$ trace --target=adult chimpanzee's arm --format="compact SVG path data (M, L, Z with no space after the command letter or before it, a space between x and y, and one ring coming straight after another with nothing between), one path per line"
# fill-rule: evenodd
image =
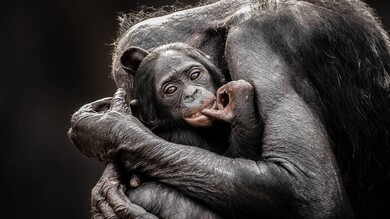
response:
M84 154L121 162L129 173L134 171L146 174L150 177L180 190L189 196L198 199L220 212L231 213L245 212L252 215L267 214L277 216L283 216L284 212L290 215L300 216L309 215L316 217L322 217L329 213L340 215L344 213L341 205L344 203L343 190L338 178L337 169L326 134L317 118L299 98L293 90L288 90L285 98L277 99L269 97L273 102L272 106L267 102L262 102L260 109L266 122L264 137L264 151L262 160L257 162L241 159L232 159L217 155L208 151L198 148L170 143L154 135L135 118L126 114L124 99L113 104L112 109L102 114L96 113L85 107L75 114L72 121L72 130L69 135ZM278 87L280 82L276 79L274 86ZM115 211L124 207L119 205ZM278 74L284 71L280 71L272 74ZM257 83L261 84L260 79Z
M167 185L157 182L145 182L135 189L131 189L126 192L131 202L137 205L141 206L147 211L156 214L159 218L180 219L202 218L203 219L215 219L222 218L215 212L211 210L199 202L186 196L182 193L175 189Z
M218 214L199 202L191 199L175 189L157 182L147 182L138 187L128 190L123 183L123 179L128 177L121 177L119 171L113 163L109 163L106 168L101 178L92 191L92 208L93 218L158 218L176 218L180 219L189 218L195 218L216 219L221 217ZM75 113L72 119L72 127L69 131L69 135L74 144L84 153L88 156L95 156L104 161L108 156L105 151L100 150L101 153L94 153L90 154L86 151L83 151L82 145L86 143L81 141L83 135L97 136L101 136L104 131L106 129L116 129L111 126L109 121L117 118L121 113L125 115L131 113L129 108L124 104L125 92L120 88L113 98L105 98L85 105L79 111ZM89 133L85 130L81 130L75 125L79 122L83 123L89 120L106 120L109 122L101 128L101 132ZM99 143L97 142L96 148L99 152ZM123 135L118 133L119 136Z

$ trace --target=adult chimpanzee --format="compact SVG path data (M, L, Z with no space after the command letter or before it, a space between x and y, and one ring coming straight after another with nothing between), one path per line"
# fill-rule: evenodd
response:
M225 83L224 77L204 53L183 43L174 43L159 47L150 53L138 47L132 47L125 51L121 58L122 67L129 73L134 76L134 97L137 101L136 107L137 112L133 114L157 135L168 141L180 144L201 147L225 156L249 158L254 160L259 159L258 155L260 151L261 137L260 122L255 112L253 87L243 80L230 82L219 89L218 96L214 96L218 88ZM153 212L162 218L196 218L219 217L215 213L190 200L181 194L174 192L155 182L148 182L141 187L154 188L152 194L149 189L129 190L129 198L151 212L158 206L162 207L162 203L166 203L165 211ZM224 116L224 122L215 121L214 117L205 116L202 112L206 109L213 111L219 109ZM233 89L234 109L227 103L223 103L225 89ZM132 175L129 183L137 186L139 182L139 176ZM227 138L231 130L231 139ZM168 206L177 206L172 209Z
M111 109L104 113L95 112L94 107L102 101L83 107L73 115L70 136L85 155L98 157L109 161L118 160L120 167L130 171L138 171L181 192L225 217L240 216L288 218L352 218L351 205L355 216L360 218L389 217L388 202L389 195L390 139L390 43L387 35L365 4L357 0L323 0L319 1L277 0L225 0L216 3L144 21L132 27L120 36L114 56L113 72L117 85L124 88L132 99L131 77L120 68L119 58L129 46L137 46L147 50L173 42L185 42L209 55L225 75L234 80L244 79L253 85L256 93L256 106L264 125L261 158L257 161L227 158L201 148L179 145L165 141L152 133L135 118L125 113L123 93L119 92L114 96ZM95 216L154 217L124 196L116 171L110 164L93 192L93 204Z

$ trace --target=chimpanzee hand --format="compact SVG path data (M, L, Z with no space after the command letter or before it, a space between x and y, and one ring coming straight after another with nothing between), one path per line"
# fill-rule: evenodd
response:
M213 109L207 109L201 110L204 114L227 122L231 124L231 128L230 147L225 151L224 155L230 157L243 157L257 161L260 157L261 144L262 138L262 122L259 116L256 112L256 108L253 85L243 80L239 80L237 81L232 81L219 88L217 91L217 103L218 107L217 110Z
M249 105L253 106L254 96L254 90L253 86L249 83L243 80L238 80L236 81L232 81L220 87L217 91L217 110L213 109L203 109L201 112L204 114L229 123L234 123L238 119L246 121L243 119L239 118L249 114L255 114L252 112L248 112L248 109L252 109L254 107L246 107Z
M125 91L122 89L118 89L113 98L106 98L87 104L82 107L72 116L71 123L71 128L68 133L71 140L84 155L96 157L102 160L112 160L118 146L125 142L132 142L136 143L143 140L151 132L144 127L135 117L131 116L131 111L125 102ZM91 199L94 218L158 218L153 215L148 213L141 207L130 202L128 198L124 193L125 187L120 183L118 174L113 164L108 164L101 178L93 190Z
M147 212L141 207L130 202L129 198L125 194L125 187L120 183L119 179L119 175L113 163L109 163L104 171L102 176L92 191L91 198L91 203L93 216L92 219L115 218L148 219L156 219L157 217Z
M127 141L141 141L148 136L151 132L138 121L135 117L131 116L131 111L125 102L125 92L122 88L118 89L113 98L106 98L87 104L82 107L72 116L71 123L71 128L68 133L71 140L84 155L90 157L96 157L102 160L110 160L120 144Z

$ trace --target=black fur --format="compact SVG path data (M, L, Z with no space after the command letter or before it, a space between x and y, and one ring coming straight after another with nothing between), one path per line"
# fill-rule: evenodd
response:
M344 182L356 215L360 218L365 218L384 214L390 193L390 78L390 44L387 34L383 29L371 10L363 2L357 1L308 1L307 8L298 12L287 9L282 5L276 5L265 3L259 6L260 10L269 10L270 16L262 16L262 22L258 22L256 27L272 48L297 74L292 80L307 82L298 84L295 88L312 108L313 112L318 114L322 119L333 142L333 147ZM315 95L319 98L314 100L305 94L307 86L315 86ZM223 29L219 40L226 40ZM275 8L279 9L276 16L271 16ZM119 75L120 71L113 74ZM301 6L305 4L303 0Z
M310 84L315 87L320 101L327 129L333 140L333 146L346 186L350 198L356 212L360 212L370 206L370 212L363 213L360 217L365 218L380 209L384 209L387 203L382 193L389 194L390 185L383 187L383 182L390 182L390 158L390 83L389 79L390 63L389 43L383 32L378 32L378 24L370 17L365 17L352 5L342 1L328 5L336 11L316 6L317 17L309 12L303 15L311 20L311 24L299 22L291 11L287 11L277 19L271 17L256 28L263 30L262 32L268 43L288 64L294 71L300 74L294 81L307 77Z

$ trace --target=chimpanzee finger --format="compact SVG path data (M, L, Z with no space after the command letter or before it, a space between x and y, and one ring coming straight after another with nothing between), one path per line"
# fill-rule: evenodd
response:
M102 196L99 191L106 185L108 184L100 182L93 188L91 198L91 203L93 218L100 219L105 219L107 218L116 219L118 218L114 211L109 204L105 199L106 198Z
M216 99L218 108L220 110L231 107L232 100L234 99L234 96L231 90L231 84L226 84L218 89L217 92L216 96L217 100Z
M104 196L105 196L107 201L111 206L114 210L116 214L119 218L138 218L157 219L157 217L149 213L144 209L141 207L130 202L129 198L124 194L124 190L123 189L119 187L120 188L112 188L108 190Z
M93 207L91 212L92 214L92 219L104 219L104 215L99 211L101 210L96 209L98 208Z
M131 188L135 188L139 187L141 183L141 179L139 175L137 174L131 174L129 182L129 184Z
M92 213L99 212L100 212L99 205L100 203L104 201L104 197L101 196L99 192L100 189L102 184L100 182L92 189L91 196L91 201Z
M78 111L77 111L72 115L71 119L71 123L72 125L78 123L76 122L83 118L88 116L92 113L96 113L95 112L91 103L83 105Z
M108 97L104 98L100 100L90 103L92 107L92 109L96 112L104 112L110 109L111 101L112 101L112 97Z
M201 110L201 113L207 116L213 117L214 118L218 120L224 121L230 123L232 122L232 111L226 108L225 109L219 110L209 109L205 109Z
M112 98L108 97L109 98L104 98L84 105L76 112L72 115L71 122L71 124L75 124L81 119L87 117L92 114L102 111L105 105L110 104Z
M98 212L92 214L92 219L105 219L102 213Z
M208 109L206 108L201 110L201 113L207 116L209 116L217 119L218 120L222 120L223 118L223 110Z
M105 202L101 202L99 205L100 212L102 212L99 214L104 216L101 218L108 219L119 219L119 218L116 214L114 210L109 204L108 202L104 201Z
M93 217L91 218L96 219L114 218L118 218L115 214L115 212L109 205L103 196L101 196L99 192L96 191L100 188L101 184L98 183L97 187L96 185L92 192L91 204Z
M217 110L213 109L209 109L205 108L200 112L207 116L213 117L218 120L224 121L230 123L232 122L232 116L233 118L231 102L229 94L227 92L228 87L225 85L220 87L217 91L216 100L217 106Z
M127 106L125 98L126 94L125 90L121 88L118 88L112 99L111 106L111 110L127 114L131 114L130 108Z

